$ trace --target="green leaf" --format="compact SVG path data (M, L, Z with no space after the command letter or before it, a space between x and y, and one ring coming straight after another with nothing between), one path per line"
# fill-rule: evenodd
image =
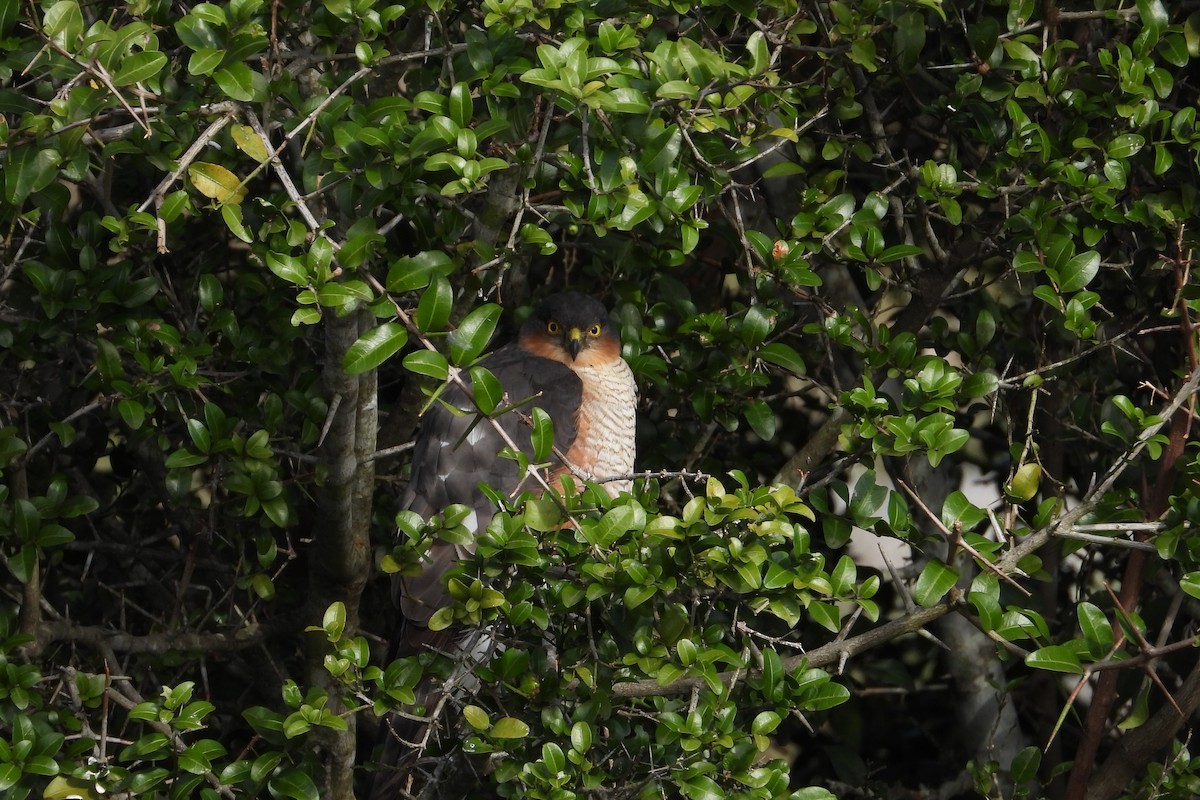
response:
M487 730L490 725L490 720L486 711L480 707L475 705L466 705L463 709L463 714L464 718L470 726L476 730L481 731Z
M224 60L226 54L224 50L213 47L202 47L194 52L189 60L187 69L189 74L195 76L208 76L219 67Z
M697 98L699 94L699 89L695 86L685 80L671 80L660 85L656 92L656 96L663 99L689 99L693 100Z
M183 44L194 51L198 51L204 48L221 49L223 44L223 37L206 21L192 12L175 22L175 30Z
M1017 471L1007 490L1006 494L1015 502L1024 502L1033 498L1038 492L1043 468L1038 464L1030 462L1022 465Z
M446 277L440 274L434 274L431 278L431 282L422 295L413 319L421 330L426 333L439 332L445 329L453 307L453 290L449 281Z
M617 113L634 114L644 114L650 111L651 106L644 93L639 89L627 87L619 87L613 89L605 95L601 95L601 109Z
M313 780L304 772L298 769L293 768L285 770L272 778L268 784L271 794L280 797L290 798L294 800L320 800L320 794Z
M564 752L558 744L553 742L548 742L542 746L542 760L545 764L547 769L554 774L559 774L563 772L566 766L566 760Z
M249 102L255 98L254 74L247 64L238 62L216 71L213 77L224 94L231 99L243 102Z
M762 74L770 67L770 54L765 35L762 30L755 30L747 40L746 47L751 58L750 75L755 76Z
M1029 667L1051 671L1075 674L1079 674L1083 671L1079 658L1074 651L1063 645L1051 645L1039 649L1026 656L1025 663Z
M898 244L887 248L882 251L876 259L880 262L886 264L908 258L919 257L925 253L922 248L916 245Z
M476 405L483 414L490 415L499 405L503 397L503 389L498 379L485 366L473 366L469 370L472 392Z
M1136 0L1136 5L1143 30L1147 38L1147 43L1152 45L1157 42L1163 29L1170 23L1169 15L1161 0Z
M180 768L193 774L200 775L212 769L212 760L224 754L224 747L214 740L200 740L187 747L178 757L178 763Z
M705 775L697 775L693 776L681 777L677 779L679 789L688 800L724 800L727 796L726 792L711 778Z
M754 735L764 735L773 732L778 726L782 720L779 714L773 711L764 711L759 713L751 723L751 730Z
M116 346L106 339L101 338L96 340L96 367L101 377L108 381L120 379L125 375L120 353Z
M428 286L434 275L448 275L454 268L454 262L447 253L438 250L421 252L414 256L397 259L390 265L386 285L389 291L399 293L418 290Z
M324 236L318 236L311 242L306 259L308 266L308 275L317 276L317 283L323 283L329 281L330 275L329 265L334 263L334 245Z
M1133 156L1141 150L1145 143L1145 138L1139 134L1128 133L1118 135L1110 141L1106 149L1107 155L1113 159L1123 159Z
M970 399L975 399L985 397L994 393L999 389L1000 381L997 375L990 371L981 371L968 376L963 382L960 389L963 396Z
M655 595L657 590L652 586L632 586L627 588L623 596L623 601L626 607L631 610L635 609L650 599Z
M1018 272L1036 272L1045 270L1045 265L1035 252L1022 250L1014 254L1013 261L1013 268Z
M753 430L761 439L769 441L773 438L776 432L777 424L774 412L765 400L753 400L746 404L744 411L745 417Z
M448 337L451 363L457 366L463 366L474 360L483 352L491 338L500 317L501 310L499 306L489 303L478 308L469 313Z
M543 532L548 532L556 530L562 525L563 515L557 504L548 498L532 498L526 501L523 511L525 524L534 531Z
M167 56L161 52L153 51L142 51L131 55L122 62L121 67L112 78L114 84L118 86L125 86L148 80L161 72L168 62Z
M1095 659L1100 659L1106 657L1114 644L1114 638L1111 626L1103 611L1090 602L1084 601L1078 604L1077 611L1080 626L1090 656Z
M906 72L912 70L916 65L925 44L926 36L926 27L923 15L918 11L913 10L901 15L896 21L896 28L893 38L896 60L901 70Z
M533 448L534 462L545 462L551 455L554 443L554 427L553 422L549 414L539 407L534 407L530 413L533 429L531 433L531 441Z
M1081 290L1088 285L1098 272L1100 263L1100 254L1095 251L1088 251L1079 254L1070 259L1059 272L1059 291L1064 294Z
M851 60L868 70L870 72L874 72L878 69L877 56L877 49L873 40L868 38L860 39L852 39L851 49L849 56Z
M798 352L792 347L786 344L776 342L764 345L758 349L757 356L762 360L788 370L798 376L803 376L807 373L805 363Z
M962 220L962 212L961 205L956 198L944 197L939 200L943 212L951 225L957 226L961 224Z
M245 227L242 222L242 213L240 205L230 204L226 204L221 206L221 217L230 231L240 240L248 244L253 241L252 237Z
M31 501L24 499L17 499L12 514L13 528L22 540L31 540L40 526L41 518L37 508Z
M450 118L459 128L467 128L471 123L473 116L473 103L469 85L461 82L454 85L450 91L448 109Z
M19 15L19 4L20 0L0 0L0 37L7 36ZM8 787L0 787L1 790Z
M959 575L958 571L939 561L933 560L926 565L918 579L913 591L914 600L921 606L930 607L937 603L957 582Z
M169 223L175 221L188 206L188 194L186 190L180 189L168 195L159 210L159 215L164 221ZM211 311L211 306L205 309ZM203 277L213 277L211 275Z
M804 173L807 171L805 167L793 161L784 160L773 164L764 171L762 175L766 179L789 176Z
M820 711L835 707L844 703L851 697L848 689L840 684L832 681L828 681L820 685L813 691L806 693L800 705L803 710Z
M525 738L529 733L529 726L521 720L513 717L503 717L494 724L489 731L489 735L495 738L506 739L518 739Z
M346 608L344 602L336 601L329 605L324 614L321 627L325 632L329 641L334 642L341 638L346 622Z
M812 619L829 631L835 633L839 630L841 623L841 616L836 606L830 603L813 602L808 606L807 610Z
M1143 682L1137 694L1127 717L1117 725L1117 730L1124 731L1134 729L1144 724L1149 717L1149 699L1152 683L1148 680Z
M762 651L761 684L764 695L769 699L779 699L781 690L780 685L784 675L782 660L777 651L771 648L767 648Z
M610 547L629 531L637 527L638 521L638 509L630 505L617 505L604 514L592 531L591 538L594 544L604 548Z
M225 27L228 23L228 18L225 12L221 7L212 3L202 2L197 4L192 8L191 13L208 22L219 27Z
M265 256L266 265L276 276L290 283L300 286L306 286L310 280L307 266L303 260L294 256L268 251Z
M1180 588L1187 594L1195 598L1200 599L1200 571L1194 571L1184 574L1180 581Z
M837 796L825 788L821 787L810 786L797 790L789 795L790 800L837 800Z
M208 461L207 455L193 453L184 449L174 451L165 461L165 466L169 469L177 469L197 466Z
M84 31L84 19L78 3L73 0L59 0L46 11L43 21L43 28L46 35L58 44L70 51L74 51L79 37Z
M1010 778L1014 785L1021 786L1037 779L1037 772L1041 762L1041 750L1035 746L1030 746L1025 748L1014 757L1010 770Z
M1184 22L1183 31L1188 55L1192 57L1200 57L1200 11L1193 11ZM1187 62L1180 63L1177 61L1172 61L1178 66L1184 66Z
M439 631L447 628L454 623L454 609L450 607L446 607L440 609L433 614L428 621L427 626L431 631Z
M444 356L435 351L423 350L417 350L405 356L402 363L406 369L416 374L434 378L439 381L447 380L449 373L449 366Z
M25 760L24 765L24 772L28 774L48 777L57 775L60 772L58 763L51 757L44 755L34 755Z
M774 327L775 313L772 308L762 305L753 305L746 313L741 325L741 338L746 345L753 347L762 342Z
M954 491L945 500L940 518L943 524L948 528L961 527L964 531L971 529L980 522L987 518L986 512L972 503L962 491Z
M586 721L578 721L573 724L570 735L573 751L583 754L589 751L593 742L593 735L591 726Z
M855 563L848 555L842 555L830 576L830 580L833 587L834 594L839 595L845 594L851 591L857 578L857 571Z
M42 145L10 146L3 172L5 199L14 206L21 206L31 193L42 191L54 180L58 173L58 168L62 161L62 155L55 149Z
M347 351L343 359L343 369L350 375L358 375L378 367L406 344L408 336L406 328L398 322L388 322L362 335Z

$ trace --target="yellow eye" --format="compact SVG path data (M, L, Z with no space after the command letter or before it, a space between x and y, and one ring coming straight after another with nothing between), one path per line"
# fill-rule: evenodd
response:
M547 325L547 332L553 335L556 335L560 332L561 328L558 322L554 321L550 321Z
M599 324L595 324L588 330L588 335L592 337L598 337L601 333L601 327Z

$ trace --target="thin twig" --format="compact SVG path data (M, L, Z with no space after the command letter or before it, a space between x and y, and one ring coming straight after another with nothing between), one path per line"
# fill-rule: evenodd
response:
M1005 572L1001 570L969 544L965 540L960 533L956 534L951 532L929 508L917 493L902 480L897 478L896 482L910 497L949 541L961 547L968 553L982 566L991 571L1028 597L1032 594Z
M178 180L200 153L218 133L236 117L236 107L231 103L221 110L222 114L207 127L185 152L180 158L176 169L163 179L150 195L138 207L138 212L144 212L153 204L161 202L170 186ZM216 110L226 103L212 107Z
M1018 545L1007 552L995 563L998 568L1007 572L1013 570L1022 559L1041 548L1060 530L1070 530L1099 504L1104 496L1128 467L1140 454L1149 439L1156 435L1173 417L1175 412L1195 394L1200 383L1200 365L1190 372L1188 379L1158 414L1160 421L1143 429L1134 445L1121 455L1101 480L1089 490L1079 504L1063 515L1025 537Z

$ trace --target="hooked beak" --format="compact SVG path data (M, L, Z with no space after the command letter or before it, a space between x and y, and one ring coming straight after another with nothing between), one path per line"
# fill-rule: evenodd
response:
M578 356L583 346L583 332L578 328L572 327L567 332L565 346L572 359L575 360Z

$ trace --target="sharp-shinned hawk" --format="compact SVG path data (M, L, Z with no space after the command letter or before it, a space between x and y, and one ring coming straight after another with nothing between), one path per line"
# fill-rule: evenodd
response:
M535 490L541 483L521 473L517 460L500 455L510 441L534 461L529 415L534 407L544 409L554 424L554 448L546 478L557 490L560 476L573 474L575 484L631 474L634 460L637 390L630 368L622 358L620 340L603 305L587 295L571 292L553 295L540 304L520 329L516 341L494 352L481 363L497 378L506 395L502 406L515 405L515 410L483 419L467 392L452 384L425 414L413 454L411 479L401 505L427 520L452 504L464 504L472 510L464 523L474 536L487 526L497 508L481 488L483 484L510 498L525 489ZM404 618L398 641L393 643L393 658L432 650L451 653L463 646L464 631L428 629L430 616L451 602L444 577L460 560L473 554L474 546L435 541L423 560L420 574L396 579L393 592ZM393 713L384 723L385 744L380 760L392 770L376 778L372 798L396 797L413 790L404 762L411 760L414 739L429 739L423 723ZM629 478L604 482L611 496L630 488ZM438 696L437 687L427 687L417 703L428 704Z

